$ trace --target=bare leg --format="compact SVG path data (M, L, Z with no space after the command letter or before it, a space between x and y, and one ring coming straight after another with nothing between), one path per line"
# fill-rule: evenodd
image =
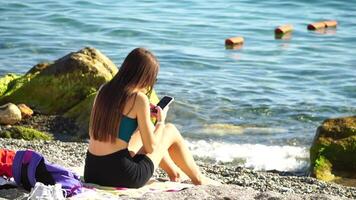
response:
M168 149L170 155L173 160L182 171L191 179L194 184L207 184L209 183L207 178L203 176L199 170L198 166L196 164L192 155L184 141L184 140L177 128L172 124L167 124L163 131L164 131L158 149L155 149L153 153L149 154L146 154L153 162L156 168L158 166Z
M176 165L172 160L168 152L167 150L162 160L159 165L167 174L169 177L171 181L179 181L179 179L182 174L182 172ZM138 153L140 154L144 154L145 153L143 147L141 146L143 146L141 138L139 131L136 131L132 136L129 143L128 148L130 152L131 156L133 156Z

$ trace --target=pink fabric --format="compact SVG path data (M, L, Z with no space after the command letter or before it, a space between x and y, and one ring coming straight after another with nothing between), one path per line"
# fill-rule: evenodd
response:
M129 188L123 187L116 187L116 190L127 190Z
M4 175L9 178L13 176L12 171L12 166L13 162L16 152L11 150L4 149L0 149L0 176L2 176Z

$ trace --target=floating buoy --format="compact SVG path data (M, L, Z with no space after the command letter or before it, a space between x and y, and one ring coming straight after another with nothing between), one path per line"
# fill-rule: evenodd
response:
M243 42L242 44L228 45L224 46L226 47L226 49L238 50L242 48L243 46Z
M324 21L324 23L327 28L330 27L336 27L337 25L337 21L335 20L331 20L329 21Z
M231 37L233 38L229 38L225 40L225 45L227 49L238 49L242 48L244 42L244 38L242 37Z
M324 29L326 26L327 25L323 22L317 22L315 23L309 24L307 27L308 30L313 30Z
M336 33L336 29L335 27L331 27L329 28L319 29L314 31L315 33L325 35L335 35Z
M285 34L275 34L275 39L286 40L290 40L292 37L292 32L289 32Z
M275 34L278 35L289 33L293 31L293 26L291 25L282 25L284 26L280 26L275 29Z
M328 20L330 21L325 21L313 23L308 25L307 28L309 30L317 30L327 28L334 27L334 29L337 25L337 21L335 20Z
M233 38L229 38L225 40L225 45L234 45L243 44L244 42L244 38L242 37L231 37Z

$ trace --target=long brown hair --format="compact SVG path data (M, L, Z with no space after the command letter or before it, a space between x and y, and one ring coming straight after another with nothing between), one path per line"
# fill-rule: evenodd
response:
M151 91L155 83L159 68L159 63L153 54L149 51L143 48L137 48L132 50L125 59L118 72L114 77L99 90L91 112L89 127L89 134L93 139L101 141L108 141L115 142L119 129L120 123L127 100L131 97L136 98L137 93L133 93L135 89L147 88ZM133 108L134 102L132 106Z

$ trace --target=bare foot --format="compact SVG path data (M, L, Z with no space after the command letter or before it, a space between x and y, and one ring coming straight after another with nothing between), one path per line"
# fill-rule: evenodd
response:
M199 181L194 181L192 182L196 185L211 185L218 186L222 185L222 183L216 180L211 179L203 175L201 175L201 177Z
M180 173L177 171L173 172L172 172L168 174L168 176L170 180L171 181L176 182L180 182Z

